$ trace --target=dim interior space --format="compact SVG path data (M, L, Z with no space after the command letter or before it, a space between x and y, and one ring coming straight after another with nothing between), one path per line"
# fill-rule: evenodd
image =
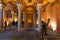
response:
M59 28L60 24L59 26L60 22L59 21L60 17L59 19L60 15L59 17L60 10L59 6L60 8L60 1L58 0L59 1L55 0L1 0L0 4L1 8L0 6L1 10L1 14L0 12L1 16L0 14L0 21L1 19L0 25L3 25L0 27L4 27L5 23L6 20L7 26L8 28L12 23L16 25L17 25L17 30L20 30L22 28L25 28L30 22L32 26L34 26L35 29L36 27L39 31L41 28L41 23L42 19L46 24L47 22L47 20L50 19L50 21L48 27L49 28L53 30L54 31L56 31L56 29L59 33ZM14 22L16 23L13 23ZM22 27L22 26L23 26L24 27Z
M0 30L4 30L2 31L7 30L15 30L20 31L26 29L33 29L39 31L37 32L41 32L42 28L45 27L46 28L47 26L47 30L51 30L52 31L60 34L60 0L0 0Z

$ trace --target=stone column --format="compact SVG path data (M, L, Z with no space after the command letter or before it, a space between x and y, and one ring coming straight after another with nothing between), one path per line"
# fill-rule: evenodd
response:
M38 15L38 32L40 32L41 26L41 15L40 15L41 13L41 9L43 4L38 3L37 5Z
M51 26L54 32L58 32L56 31L57 27L56 15L56 11L55 4L53 5L51 5L51 20L52 20L51 24L54 23L54 26Z
M60 35L60 4L55 4L56 15L57 25L57 31Z
M11 11L12 15L12 23L14 20L14 11Z
M25 12L23 12L23 20L25 23Z
M3 26L3 16L2 5L2 1L0 0L0 31Z
M36 27L36 14L34 13L33 19L34 27Z
M5 13L3 9L3 20L5 18L4 13Z
M21 24L21 20L20 17L21 19L20 15L21 11L20 12L21 4L17 4L18 12L18 31L20 31Z
M24 26L25 28L25 23L26 19L25 12L23 12L23 18Z
M40 4L37 4L38 16L38 32L40 32L40 25L41 27L40 20Z

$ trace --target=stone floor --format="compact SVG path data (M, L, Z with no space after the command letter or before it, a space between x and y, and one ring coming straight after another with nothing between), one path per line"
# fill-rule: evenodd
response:
M33 29L29 30L24 29L19 32L16 30L12 30L0 31L0 40L41 40L41 35L40 37L41 33L40 35L37 30ZM50 30L48 30L48 35L44 37L44 40L60 40L60 34L58 34Z
M11 31L6 31L0 32L0 40L39 40L39 38L37 36L38 32L36 30L28 31L23 30L19 32L17 31L13 31L15 30Z

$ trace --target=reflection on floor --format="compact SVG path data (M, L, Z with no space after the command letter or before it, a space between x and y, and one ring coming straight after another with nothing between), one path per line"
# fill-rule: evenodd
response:
M26 28L28 29L24 29L19 32L16 30L12 30L0 31L0 40L41 40L41 36L40 35L42 34L38 33L38 31L34 29L30 29ZM55 33L56 32L52 32L51 30L48 30L48 34L49 35L45 36L44 40L60 40L60 35Z

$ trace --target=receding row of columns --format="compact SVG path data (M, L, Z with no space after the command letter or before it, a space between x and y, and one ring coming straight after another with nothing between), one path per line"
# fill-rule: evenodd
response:
M17 4L18 12L18 31L20 31L20 30L21 24L20 26L21 22L20 17L21 9L20 11L21 5L22 4ZM38 30L40 33L40 25L41 27L40 22L40 18L41 20L40 15L40 4L37 4L38 16ZM36 26L36 19L35 21L36 17L34 13L34 19L33 17L34 21L34 26ZM23 21L25 21L25 15L23 11Z
M20 31L21 26L21 22L20 17L21 19L20 15L21 16L20 12L21 14L21 10L20 9L22 5L21 4L17 4L18 12L18 31ZM2 4L0 2L0 29L2 27L3 23L3 15L2 10L3 12L2 8ZM38 16L38 31L40 31L40 7L39 9L40 5L38 4L37 4ZM12 15L12 23L14 20L14 11L11 11ZM34 26L36 25L36 21L35 18L36 20L36 15L34 13ZM23 21L25 21L25 14L23 12Z

